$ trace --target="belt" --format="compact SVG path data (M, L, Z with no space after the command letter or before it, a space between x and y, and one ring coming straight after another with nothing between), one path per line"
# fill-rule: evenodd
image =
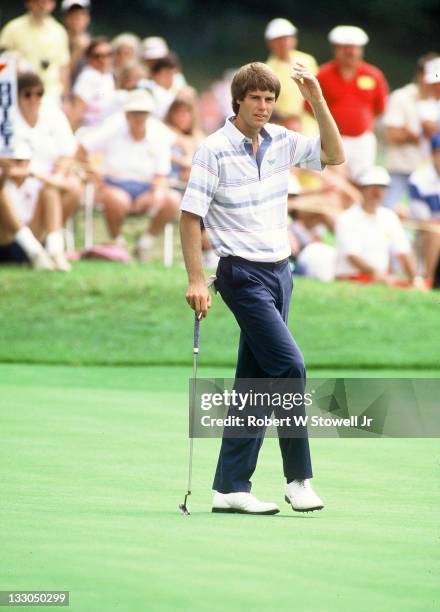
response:
M289 260L289 258L285 258L281 260L274 262L261 262L248 260L244 258L237 256L226 256L219 259L226 261L244 264L267 269L273 269L285 265Z

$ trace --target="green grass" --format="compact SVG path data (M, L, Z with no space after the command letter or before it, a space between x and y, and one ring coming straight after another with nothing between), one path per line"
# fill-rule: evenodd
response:
M294 514L282 500L281 463L276 439L265 441L254 481L254 493L280 504L282 514L272 517L223 516L210 514L211 482L220 441L196 439L191 517L182 517L177 509L186 487L187 379L191 368L70 367L27 365L0 365L1 560L0 589L70 589L72 612L219 611L231 610L329 612L402 612L439 610L439 440L427 439L311 439L316 488L327 504L324 512L305 516ZM201 376L231 376L230 369L201 368Z
M191 360L192 315L184 299L186 276L181 266L164 270L158 263L143 267L136 264L127 266L97 262L77 263L70 275L36 274L22 268L0 269L0 362L116 365L189 364ZM439 293L435 292L424 294L381 287L368 287L344 283L325 284L305 279L296 279L290 326L304 354L308 368L405 368L438 370L440 363ZM230 366L235 362L238 328L232 316L217 295L208 318L202 323L201 344L204 365Z

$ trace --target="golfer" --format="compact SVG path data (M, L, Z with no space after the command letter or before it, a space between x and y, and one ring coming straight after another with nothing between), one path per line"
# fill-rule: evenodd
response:
M214 249L219 257L216 286L223 299L234 315L241 330L235 379L269 378L301 380L304 390L305 372L303 357L287 326L289 307L293 285L288 259L290 251L287 230L287 193L289 168L296 166L317 170L344 163L344 152L341 137L324 99L317 79L301 64L294 64L292 76L302 95L312 106L319 127L320 138L311 139L268 122L280 91L280 82L272 70L262 63L251 63L240 68L233 78L231 89L233 114L222 128L206 138L194 156L190 178L181 206L181 240L189 282L186 299L191 308L203 318L211 305L211 298L205 282L201 256L201 217ZM223 438L213 486L215 490L212 511L257 514L274 514L280 511L275 503L263 502L251 495L251 477L255 469L264 434L263 429L260 436L252 438ZM323 509L323 503L310 486L312 472L308 437L279 438L286 481L285 497L296 512Z

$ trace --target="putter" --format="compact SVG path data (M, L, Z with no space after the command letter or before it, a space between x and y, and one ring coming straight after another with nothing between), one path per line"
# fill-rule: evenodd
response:
M194 322L194 331L193 354L193 375L192 386L191 409L191 419L193 422L195 407L196 382L199 347L200 316L196 314ZM179 509L182 514L189 516L190 512L187 505L187 498L191 495L192 477L193 449L193 438L190 436L189 445L189 456L188 479L187 493L185 495L184 502L179 505Z

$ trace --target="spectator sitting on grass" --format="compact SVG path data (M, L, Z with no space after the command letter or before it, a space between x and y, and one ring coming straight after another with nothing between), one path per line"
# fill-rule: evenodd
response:
M125 114L121 120L110 118L99 128L91 130L81 136L80 158L85 159L89 153L100 153L103 157L103 178L98 189L97 200L103 203L110 235L117 244L125 243L121 234L123 221L126 215L150 212L152 219L150 226L137 245L137 255L142 262L147 260L155 238L161 233L166 223L177 217L180 201L180 194L169 188L167 179L171 166L171 142L169 138L164 138L164 125L149 116L155 105L150 95L144 90L135 90L130 93L124 105Z
M70 85L72 86L85 65L85 52L90 43L91 39L88 29L90 24L90 0L63 0L61 7L63 12L63 21L67 31L70 55Z
M336 224L336 277L341 280L356 280L362 282L376 282L388 285L399 285L399 280L390 273L392 254L398 258L411 286L424 288L423 280L416 276L416 268L409 242L400 221L395 212L381 205L386 189L390 182L389 174L384 168L375 166L371 168L359 177L358 181L363 200L361 204L355 204L339 215Z
M69 170L77 150L77 143L67 119L62 110L49 99L44 96L43 83L38 75L29 72L21 74L18 78L18 107L14 123L18 140L28 142L32 150L31 170L39 175L48 176L58 175L62 183L62 190L57 190L57 197L61 199L61 205L65 219L69 218L79 206L82 187L79 178Z
M440 131L431 138L432 158L432 162L415 171L409 178L410 202L410 213L412 218L421 221L427 221L440 228ZM425 271L428 281L433 282L435 270L440 264L440 234L433 231L423 231L422 251L425 267Z
M115 85L112 70L112 51L110 43L106 37L100 37L92 40L85 53L87 64L78 77L73 88L71 108L69 112L70 122L74 130L81 125L88 126L95 126L100 124L113 110Z
M0 177L0 263L21 263L28 262L36 269L70 271L70 266L63 254L64 248L62 230L63 216L59 199L54 196L54 179L33 175L30 169L31 149L27 142L16 143L15 150L9 159L0 159L0 167L2 171ZM42 245L44 239L46 243L46 251ZM41 186L41 181L45 181L44 186Z

